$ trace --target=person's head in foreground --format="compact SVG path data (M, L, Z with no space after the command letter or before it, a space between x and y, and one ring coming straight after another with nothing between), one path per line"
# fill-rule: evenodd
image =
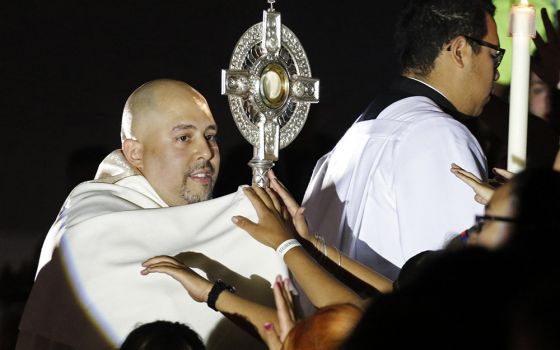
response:
M425 0L421 1L409 1L402 13L397 28L396 40L401 57L402 75L418 79L428 83L439 91L464 115L479 116L485 104L489 101L494 81L499 77L497 69L504 52L499 46L499 40L496 29L496 24L493 18L495 8L491 1L477 0L458 1L454 0Z
M205 347L197 333L185 325L177 322L161 321L150 322L137 328L130 333L125 340L120 349L123 350L158 350L162 349L171 350L204 350Z
M496 190L486 208L485 215L478 218L477 222L479 226L480 234L472 236L475 244L490 248L506 247L522 250L546 246L560 231L560 173L548 168L536 168L523 171L515 176L506 184Z
M141 86L131 94L126 103L123 113L121 129L122 150L128 162L140 171L163 200L170 206L182 205L211 199L213 187L219 172L220 156L217 141L217 127L205 98L197 91L186 83L173 80L155 80Z
M298 322L288 334L282 346L282 350L295 350L299 349L320 350L338 349L339 347L351 333L362 316L362 310L351 304L338 304L321 308L311 316Z

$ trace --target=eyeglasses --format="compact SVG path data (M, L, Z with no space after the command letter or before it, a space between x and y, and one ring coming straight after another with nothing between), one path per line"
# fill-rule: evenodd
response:
M494 69L498 68L502 60L506 50L498 46L482 40L473 38L469 36L463 35L465 38L482 46L485 46L494 50L496 50L496 54L493 56L494 62Z
M469 231L471 230L476 233L480 233L482 229L482 227L485 221L498 221L510 223L519 223L518 219L514 218L497 216L477 216L479 215L475 216L475 224Z

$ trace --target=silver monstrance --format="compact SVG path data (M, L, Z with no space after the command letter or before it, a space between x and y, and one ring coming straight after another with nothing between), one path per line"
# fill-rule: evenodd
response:
M222 70L222 95L228 95L230 109L236 124L244 138L254 146L253 158L249 162L253 176L253 183L261 187L268 187L267 172L278 158L279 150L290 144L300 132L306 120L310 104L319 102L319 80L311 77L311 72L305 51L295 34L288 28L281 24L281 15L272 7L276 0L267 0L270 5L269 9L263 11L263 21L254 25L243 34L235 46L228 70Z

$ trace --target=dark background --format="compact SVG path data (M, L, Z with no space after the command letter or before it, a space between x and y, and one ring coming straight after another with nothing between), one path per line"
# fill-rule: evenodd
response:
M226 97L220 95L220 69L228 67L234 45L245 30L262 20L262 10L269 7L265 0L219 1L182 1L148 0L126 1L24 1L5 1L0 7L1 59L1 130L0 147L2 151L0 180L3 202L0 219L0 266L7 261L14 270L24 261L36 258L38 246L47 232L67 194L75 184L93 177L98 163L107 153L120 146L119 132L122 108L128 95L143 82L158 78L173 78L188 82L206 96L219 127L222 168L215 195L222 195L234 191L238 184L250 182L250 169L246 164L251 157L251 148L242 138L232 120ZM304 132L289 146L280 152L280 160L275 169L297 197L301 197L316 160L328 151L374 96L398 70L392 34L395 20L402 2L287 0L277 2L276 7L282 14L282 20L299 38L307 53L313 76L321 79L320 103L312 106Z

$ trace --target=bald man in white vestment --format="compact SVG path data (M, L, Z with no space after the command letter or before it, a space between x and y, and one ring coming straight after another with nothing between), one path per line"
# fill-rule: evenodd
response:
M402 75L388 91L378 96L345 134L332 151L319 160L315 168L303 201L308 222L313 231L324 236L327 243L337 246L347 254L392 279L396 278L403 264L411 257L423 251L441 249L449 239L472 225L476 214L483 213L483 207L474 201L468 187L456 181L449 168L454 161L483 179L487 177L486 160L479 143L462 122L480 114L492 91L492 85L498 74L496 69L502 56L493 16L494 8L490 1L478 0L461 1L447 0L432 0L421 2L409 2L408 8L404 10L399 26L397 41L401 45L403 69Z
M218 174L220 160L217 142L217 127L204 97L186 83L170 80L157 80L142 85L127 100L123 113L121 133L122 148L111 153L100 165L94 180L80 184L70 193L43 244L35 283L22 318L17 349L105 349L118 348L126 336L138 325L158 320L178 321L187 324L201 336L209 349L263 349L264 345L219 313L190 299L181 285L165 276L141 276L142 261L157 255L174 255L214 282L219 279L236 287L238 294L273 308L271 284L278 274L288 275L284 263L272 250L254 240L230 221L233 215L244 215L256 220L254 209L241 191L211 200L212 190Z

